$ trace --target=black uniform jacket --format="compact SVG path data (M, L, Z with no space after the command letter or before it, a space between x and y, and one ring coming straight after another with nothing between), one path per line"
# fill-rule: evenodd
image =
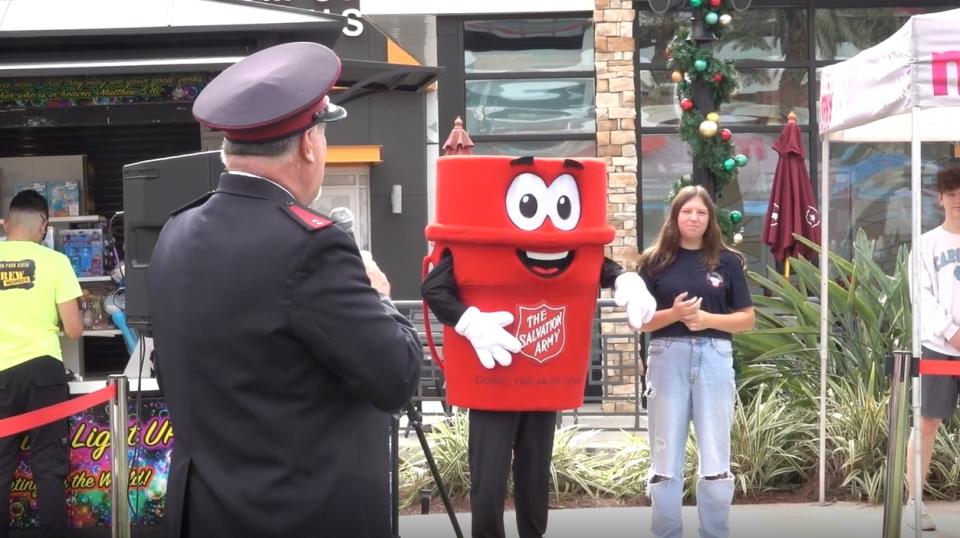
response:
M174 214L163 229L151 259L149 290L160 384L168 404L175 437L165 505L170 535L193 538L246 537L388 537L390 520L388 452L390 413L406 404L418 382L423 349L411 324L371 287L356 246L343 230L296 203L283 188L259 178L225 173L215 193Z

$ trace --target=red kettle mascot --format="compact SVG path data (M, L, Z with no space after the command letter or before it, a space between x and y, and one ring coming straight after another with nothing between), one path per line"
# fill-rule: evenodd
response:
M606 167L602 160L488 156L449 156L438 159L436 222L427 227L426 234L435 247L423 266L432 266L421 287L424 301L444 325L443 360L449 404L470 409L469 451L473 537L504 537L503 512L507 476L513 470L518 531L521 538L541 537L546 531L550 464L557 411L581 406L589 362L592 327L599 287L613 288L616 304L625 306L630 325L638 329L654 315L657 306L641 277L603 256L603 247L613 239L614 231L606 222Z

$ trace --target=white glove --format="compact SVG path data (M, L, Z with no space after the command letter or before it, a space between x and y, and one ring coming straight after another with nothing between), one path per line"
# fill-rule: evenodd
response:
M510 312L502 311L487 313L481 311L475 307L469 307L464 313L455 326L455 331L469 340L483 366L488 369L492 369L497 364L508 367L512 361L511 353L518 353L522 347L518 339L502 328L513 323L514 317Z
M614 300L617 306L625 306L629 325L635 329L639 329L652 319L657 309L656 301L649 291L643 279L637 273L626 272L616 278Z

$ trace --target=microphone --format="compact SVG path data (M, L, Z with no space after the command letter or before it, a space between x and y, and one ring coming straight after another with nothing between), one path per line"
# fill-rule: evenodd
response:
M338 207L331 210L329 215L331 219L339 227L356 243L356 239L354 229L354 216L352 211L346 207Z

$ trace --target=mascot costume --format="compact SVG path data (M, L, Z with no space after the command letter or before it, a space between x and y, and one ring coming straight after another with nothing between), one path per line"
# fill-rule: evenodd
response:
M615 232L606 222L606 168L603 160L489 156L448 156L438 159L436 221L427 227L426 236L435 246L424 262L423 301L443 325L443 360L434 352L434 359L445 369L448 403L470 410L469 453L473 538L504 537L503 514L507 478L512 470L517 522L520 538L541 538L546 530L551 456L558 411L576 408L582 404L590 356L591 336L599 288L614 288L615 303L626 308L630 325L636 329L651 319L657 307L643 280L602 255Z

